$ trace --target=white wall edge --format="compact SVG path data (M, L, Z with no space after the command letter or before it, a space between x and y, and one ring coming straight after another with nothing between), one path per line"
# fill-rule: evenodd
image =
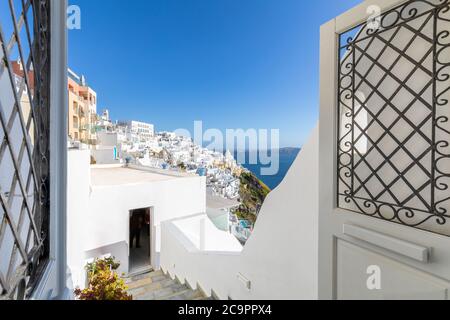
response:
M49 123L50 136L48 138L50 147L50 180L49 195L50 199L49 236L49 255L45 267L30 296L31 300L45 300L65 297L70 298L66 284L66 275L67 269L66 258L66 219L66 193L67 151L67 107L68 103L67 94L67 30L66 25L67 9L67 0L49 0L50 18L50 64L50 89L49 102L50 106Z

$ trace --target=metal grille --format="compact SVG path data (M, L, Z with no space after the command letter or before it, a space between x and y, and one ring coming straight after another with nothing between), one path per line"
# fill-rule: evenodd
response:
M1 205L0 218L0 299L24 299L30 294L47 260L48 254L49 198L49 79L50 72L49 39L49 0L1 0L0 5L0 132L0 201Z
M418 0L407 2L356 28L340 35L338 101L339 110L337 156L338 207L373 217L450 236L450 122L450 9L449 0Z

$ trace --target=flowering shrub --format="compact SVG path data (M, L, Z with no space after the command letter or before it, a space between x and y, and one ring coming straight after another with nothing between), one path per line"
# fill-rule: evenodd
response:
M75 295L78 300L132 300L132 296L126 292L127 288L123 280L118 275L116 271L119 268L120 264L114 261L113 257L109 258L97 259L92 263L89 263L86 267L88 274L89 284L87 288L83 290L77 289L74 291Z

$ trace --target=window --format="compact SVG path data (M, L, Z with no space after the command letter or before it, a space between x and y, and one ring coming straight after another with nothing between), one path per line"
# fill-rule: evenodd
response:
M448 105L450 98L450 39L448 35L450 12L448 1L410 1L385 13L381 17L379 29L373 30L364 24L340 36L338 101L339 111L338 152L337 157L338 207L373 217L450 236L450 145L450 112Z
M0 23L6 30L13 30L9 38L4 38L0 33L0 41L8 45L0 47L4 63L0 65L1 84L6 86L0 89L1 110L0 117L2 117L0 135L1 146L0 157L0 191L1 212L0 216L0 299L21 299L29 296L45 268L49 253L50 172L49 168L50 106L50 43L44 39L49 39L49 0L35 0L22 2L14 8L7 6L8 10L2 12ZM19 62L23 69L23 80L18 83L10 80L15 78L13 64ZM25 94L31 108L20 98ZM12 126L4 125L12 122Z

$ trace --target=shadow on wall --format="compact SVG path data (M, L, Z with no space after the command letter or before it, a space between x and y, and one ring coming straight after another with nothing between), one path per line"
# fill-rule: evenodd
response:
M86 251L85 256L85 260L88 262L96 258L98 258L110 256L115 257L115 261L121 264L117 272L120 276L123 273L127 274L129 266L128 249L128 243L124 241L110 245L95 249L94 250Z
M191 284L198 284L206 293L213 292L221 299L231 298L237 300L292 299L318 299L318 154L319 136L317 127L290 169L286 177L279 187L269 194L262 207L252 236L248 241L242 253L235 254L213 251L205 251L192 249L173 232L173 223L162 224L161 268L172 276L176 276L182 281L187 281Z
M252 235L244 248L242 256L242 273L252 279L260 278L258 282L253 281L254 291L261 291L269 282L278 287L280 293L276 294L277 298L298 299L318 299L318 230L319 226L318 217L319 173L318 162L319 130L317 125L304 147L297 156L282 182L267 197L262 207ZM258 298L272 298L271 296L258 292ZM252 270L252 264L265 266ZM302 288L301 293L297 288Z

